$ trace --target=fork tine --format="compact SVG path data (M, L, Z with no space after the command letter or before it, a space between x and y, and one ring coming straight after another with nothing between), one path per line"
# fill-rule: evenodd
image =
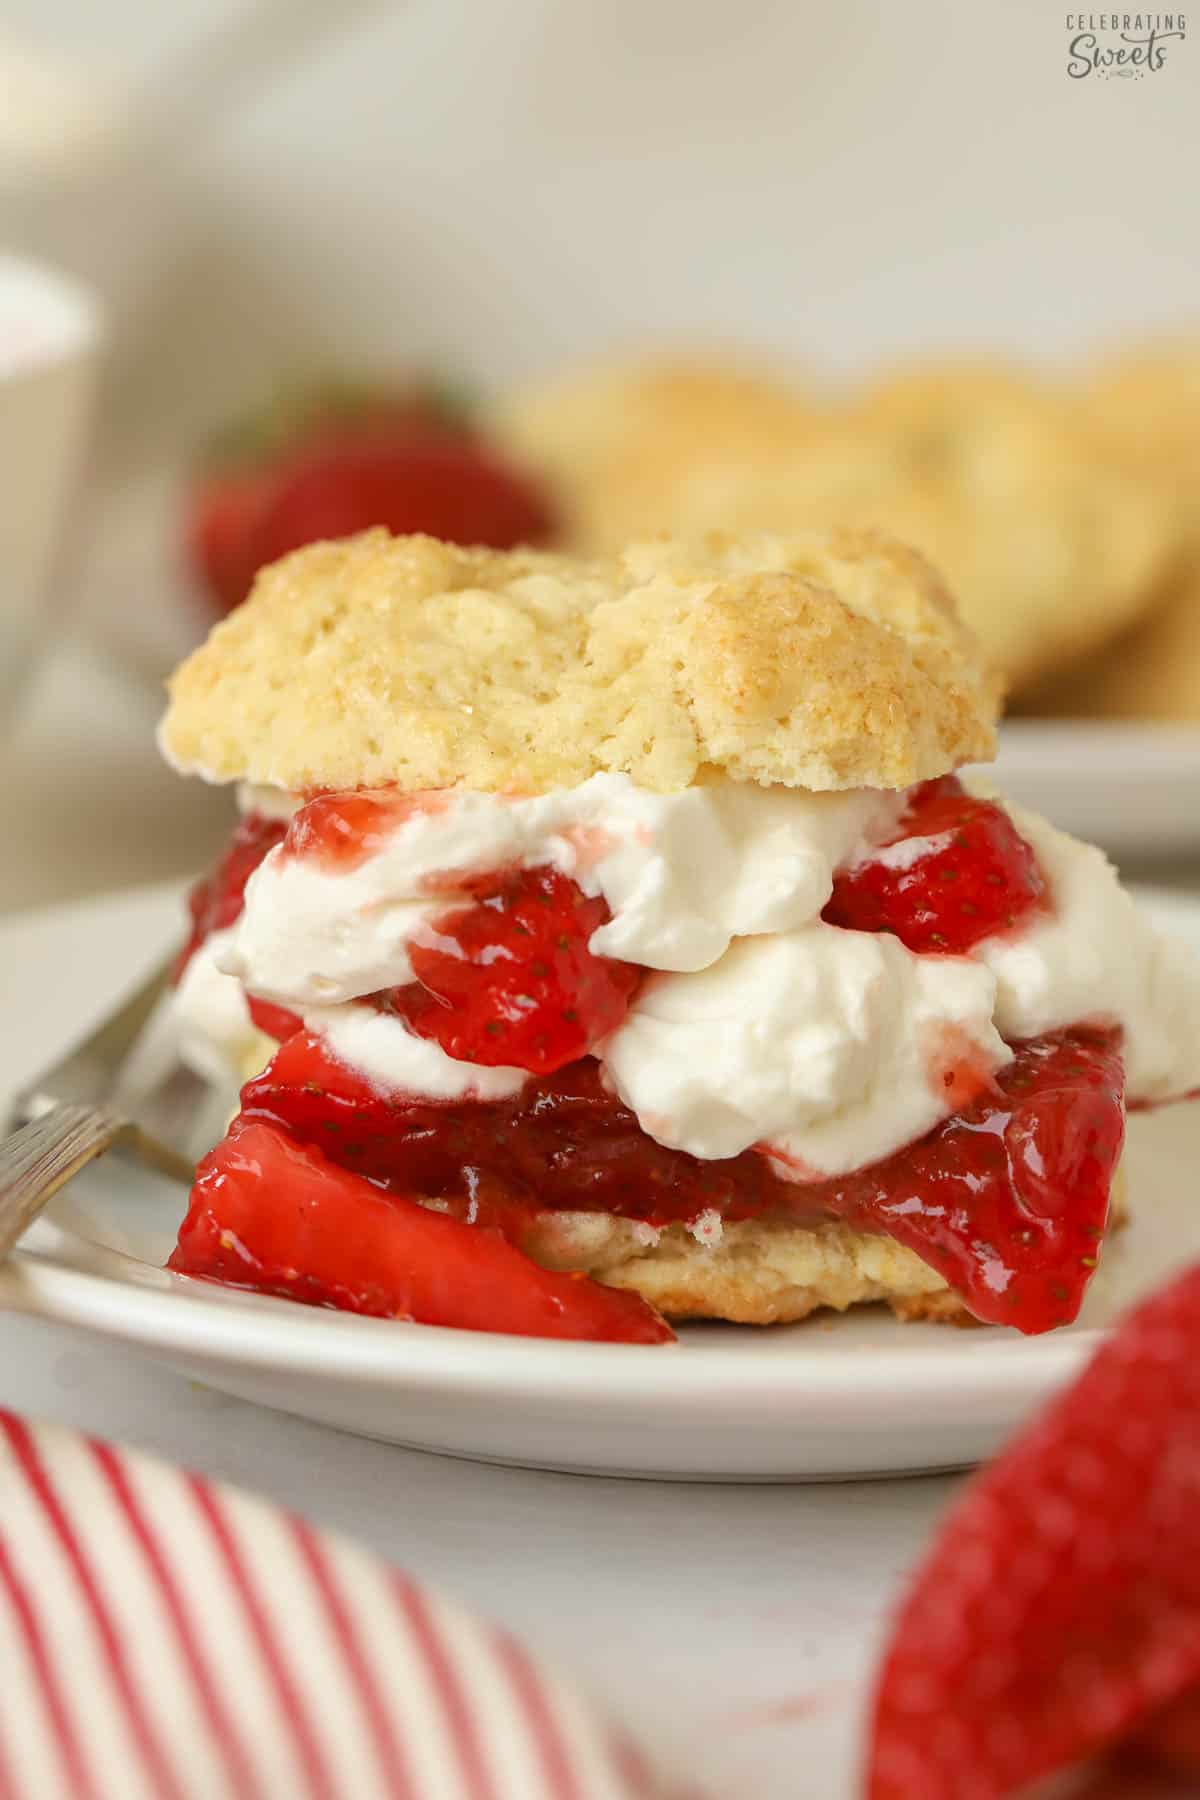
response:
M0 1262L4 1259L50 1199L77 1171L109 1147L126 1128L120 1119L95 1107L62 1105L29 1122L0 1143Z
M120 1146L176 1180L191 1183L196 1160L223 1131L232 1100L183 1064L179 1056L175 1030L165 998L171 990L175 956L166 958L120 1008L55 1064L21 1089L12 1105L9 1130L66 1105L99 1108L130 1123L120 1135Z

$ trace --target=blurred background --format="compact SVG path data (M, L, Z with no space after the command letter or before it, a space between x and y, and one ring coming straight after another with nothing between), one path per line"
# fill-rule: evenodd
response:
M1170 665L1194 668L1200 720L1200 636L1189 601L1199 482L1173 480L1189 453L1200 471L1200 268L1191 180L1200 154L1200 48L1178 19L1141 61L1068 73L1078 21L1041 0L966 7L948 0L784 6L760 0L412 0L412 4L201 0L5 0L0 12L0 249L45 261L82 284L102 323L91 431L40 603L41 656L28 655L5 723L0 910L48 903L200 868L226 829L229 799L161 768L152 743L165 671L201 637L222 603L195 542L199 450L287 378L367 371L408 395L411 371L494 404L489 442L543 488L565 538L576 532L580 449L600 410L594 394L534 403L542 376L609 349L739 346L763 359L818 427L815 463L803 428L787 446L788 484L836 509L924 520L954 548L971 534L959 467L983 468L991 444L1020 471L983 478L988 527L970 538L984 591L1005 541L998 507L1048 508L1038 569L1056 568L1048 612L1089 623L1042 648L1018 683L1021 712L1158 716L1168 762L1171 867L1191 872L1187 811L1200 764L1189 696L1097 698L1111 674L1088 675L1084 695L1054 684L1101 653L1175 609ZM1031 375L954 374L952 406L930 375L914 403L858 391L892 360L986 352L1022 359ZM662 508L684 523L727 486L727 469L688 470ZM914 430L927 460L931 416L942 434L952 412L954 479L922 469L919 505L911 491ZM1163 333L1180 341L1167 362L1128 370L1104 359ZM1086 759L1076 739L1053 751L1054 780ZM741 473L730 522L775 523L746 501ZM1153 460L1155 496L1132 492ZM875 446L865 487L857 445ZM0 432L10 471L22 451Z

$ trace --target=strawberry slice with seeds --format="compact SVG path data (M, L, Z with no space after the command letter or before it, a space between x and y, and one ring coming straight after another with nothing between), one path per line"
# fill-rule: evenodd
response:
M201 1164L169 1269L305 1302L375 1316L523 1336L645 1344L671 1341L674 1333L640 1297L595 1283L584 1275L546 1271L496 1233L434 1212L410 1198L383 1192L361 1177L334 1166L316 1147L298 1145L278 1128L261 1121L240 1121Z
M953 1508L902 1606L878 1678L869 1755L868 1800L998 1800L1146 1729L1147 1743L1165 1758L1173 1741L1186 1759L1197 1747L1195 1690L1200 1681L1200 1272L1197 1266L1127 1315L1078 1380L1019 1435L992 1466L976 1477ZM1165 1715L1185 1695L1187 1707Z
M635 966L591 953L589 937L610 918L604 900L586 897L574 881L550 868L541 867L494 876L477 885L474 903L450 910L436 921L430 942L413 944L409 954L417 982L376 996L376 1004L400 1017L417 1035L436 1040L451 1057L477 1064L518 1067L539 1075L552 1072L582 1057L622 1022L642 976Z
M1017 928L1046 907L1045 882L1032 849L1001 806L966 793L955 776L927 782L915 791L900 835L865 859L839 872L822 918L845 929L891 933L916 953L964 954L984 938Z

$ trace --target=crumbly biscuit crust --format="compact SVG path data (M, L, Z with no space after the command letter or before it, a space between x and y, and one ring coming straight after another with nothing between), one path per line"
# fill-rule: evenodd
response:
M886 1235L860 1232L838 1221L807 1228L757 1221L728 1223L698 1237L686 1227L673 1225L656 1234L629 1220L599 1213L541 1213L525 1248L549 1268L580 1268L604 1283L635 1291L674 1320L709 1318L756 1325L795 1322L824 1307L841 1311L858 1304L884 1301L903 1321L934 1320L965 1324L976 1323L946 1281L911 1251ZM1128 1213L1125 1170L1118 1168L1113 1182L1110 1231L1123 1223Z
M539 791L575 785L598 771L623 771L646 789L672 792L720 771L734 779L816 789L899 788L993 753L998 688L938 575L922 557L877 532L841 529L654 541L594 560L528 551L501 553L376 531L299 551L260 573L251 597L174 673L160 743L175 766L214 781L242 780L298 791L395 782L411 790L462 784L484 791Z
M825 1306L840 1311L861 1303L887 1301L910 1317L959 1313L963 1309L943 1279L911 1252L885 1236L860 1233L836 1222L809 1229L751 1222L725 1224L715 1242L701 1243L682 1225L666 1228L655 1243L647 1243L645 1230L626 1220L598 1214L542 1214L528 1247L537 1260L553 1268L580 1268L606 1284L635 1291L672 1319L711 1318L755 1326L794 1322Z

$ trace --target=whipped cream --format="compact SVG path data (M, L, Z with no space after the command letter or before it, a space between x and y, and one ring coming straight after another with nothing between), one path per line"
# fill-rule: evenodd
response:
M211 933L191 956L173 997L174 1036L180 1056L186 1065L207 1080L220 1084L247 1078L252 1060L265 1065L274 1045L253 1023L241 983L221 970L220 961L230 950L233 932L231 928Z
M990 938L964 957L916 956L889 935L843 931L820 922L836 868L874 858L907 867L929 843L882 846L904 813L905 795L864 791L825 795L718 780L675 794L650 794L620 775L601 774L573 789L531 798L460 792L433 795L368 856L346 865L272 851L251 878L240 923L210 943L197 987L225 971L255 993L301 1013L340 1058L382 1089L444 1099L512 1097L528 1078L520 1069L487 1069L452 1059L394 1017L355 1003L366 994L413 979L409 952L457 896L457 879L504 866L553 866L608 903L611 919L591 937L592 949L652 970L623 1023L597 1051L607 1079L655 1140L709 1160L757 1146L793 1179L815 1179L864 1167L916 1139L962 1104L961 1071L977 1082L1012 1059L1006 1042L1089 1020L1115 1022L1124 1029L1132 1099L1159 1100L1200 1086L1200 967L1141 918L1102 855L1014 807L1009 810L1041 861L1055 909L1013 936ZM295 803L278 796L275 817Z
M378 852L349 867L272 850L247 885L245 910L220 965L265 998L296 1007L341 1003L413 979L408 950L454 900L455 877L506 867L550 865L606 901L612 916L590 939L594 952L663 971L693 971L712 965L737 937L789 931L817 917L829 897L835 868L890 833L903 811L903 797L893 793L818 794L720 781L674 794L650 794L621 775L598 774L577 788L528 799L468 792L431 796L430 807L406 817Z
M1117 1023L1122 1030L1128 1096L1132 1101L1157 1102L1200 1089L1200 963L1185 945L1160 933L1138 908L1101 851L1054 828L1042 817L992 795L1004 806L1035 853L1048 886L1053 910L1016 935L990 938L975 947L971 956L991 969L997 981L996 1025L1005 1038L1015 1041L1085 1021Z
M705 972L651 981L622 1025L602 1047L602 1059L622 1099L658 1141L703 1158L730 1157L759 1144L799 1180L839 1174L875 1161L936 1125L956 1104L941 1077L965 1062L985 1072L1002 1067L1013 1055L992 1025L996 985L990 970L967 959L916 956L890 935L847 931L815 921L799 931L741 940Z
M414 1094L437 1101L474 1099L485 1101L508 1098L520 1092L529 1077L525 1070L500 1066L487 1068L450 1057L436 1042L419 1037L397 1019L367 1006L351 1004L306 1010L303 1016L305 1027L322 1037L337 1059L360 1074L381 1091Z

